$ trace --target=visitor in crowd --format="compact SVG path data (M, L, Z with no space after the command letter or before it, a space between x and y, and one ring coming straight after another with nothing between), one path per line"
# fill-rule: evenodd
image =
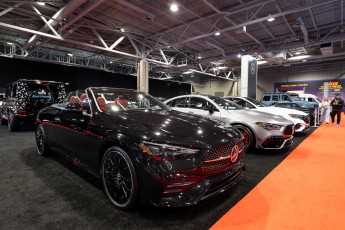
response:
M334 94L335 97L334 98L331 102L330 104L332 108L331 116L332 124L334 124L335 116L337 116L337 118L336 125L339 126L340 124L341 118L341 114L344 104L344 100L340 98L338 93Z
M324 97L324 98L321 104L321 120L322 122L326 122L327 124L329 123L330 111L330 107L331 109L330 103L327 97Z

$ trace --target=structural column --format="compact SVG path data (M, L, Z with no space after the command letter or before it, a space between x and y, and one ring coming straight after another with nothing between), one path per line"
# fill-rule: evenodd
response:
M240 96L243 97L249 97L255 99L256 99L257 78L258 67L257 66L257 60L251 56L249 55L243 55L241 58L241 85Z
M329 82L324 82L324 87L323 98L327 97L328 99L329 93Z
M146 59L142 59L138 64L137 79L137 90L143 92L148 93L149 89L149 83L148 85L149 77L149 65L147 60Z

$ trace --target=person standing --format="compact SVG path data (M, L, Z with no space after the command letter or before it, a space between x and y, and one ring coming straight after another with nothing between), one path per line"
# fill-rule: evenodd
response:
M337 117L337 124L335 125L339 126L340 125L341 117L341 112L343 108L344 104L344 100L340 98L338 93L334 94L335 97L334 98L331 102L330 105L332 106L332 110L331 114L332 124L334 123L335 117L336 115Z
M327 124L329 123L330 111L330 103L327 97L325 97L321 103L321 120L322 122L326 122Z

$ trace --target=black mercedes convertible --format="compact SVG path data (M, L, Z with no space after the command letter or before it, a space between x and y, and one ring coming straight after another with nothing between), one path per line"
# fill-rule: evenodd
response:
M97 177L101 178L105 193L114 206L124 209L131 209L139 201L165 207L171 207L191 205L217 194L225 191L239 181L244 171L244 164L242 160L245 150L243 136L238 130L223 123L209 120L205 118L174 111L155 98L147 94L133 90L98 87L70 93L65 103L51 105L41 110L37 117L35 134L38 154L45 155L53 151L63 156L74 164L86 170Z

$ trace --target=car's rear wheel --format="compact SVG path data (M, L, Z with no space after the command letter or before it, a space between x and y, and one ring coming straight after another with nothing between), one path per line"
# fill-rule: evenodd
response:
M108 198L114 206L122 209L129 210L135 206L137 198L138 192L138 181L135 168L130 158L127 153L120 148L116 147L110 147L105 153L103 157L101 168L103 186L106 194Z
M47 144L45 132L42 125L41 124L37 126L35 131L36 141L36 150L37 154L41 156L45 156L49 154L50 152L50 150Z
M247 127L242 125L234 125L234 127L238 129L243 135L245 140L246 149L250 149L254 147L255 139L254 140L254 135L251 130Z
M18 131L20 126L18 122L15 118L11 112L8 117L8 123L7 121L8 129L11 132Z

